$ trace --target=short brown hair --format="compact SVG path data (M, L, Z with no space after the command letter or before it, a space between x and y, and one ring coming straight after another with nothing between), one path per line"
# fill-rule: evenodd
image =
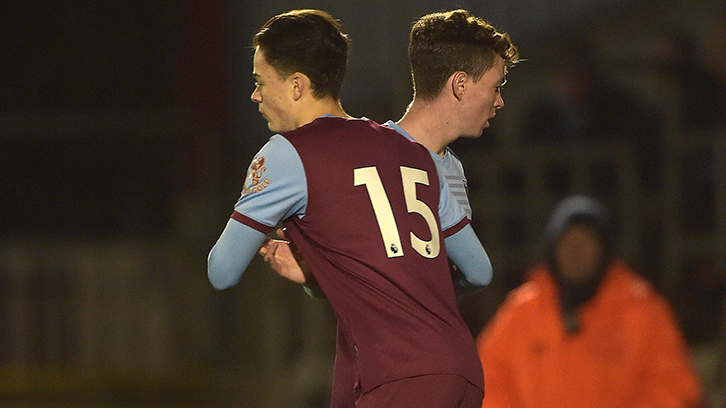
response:
M499 56L504 59L506 67L511 67L519 61L519 54L517 49L511 42L508 34L498 32L490 23L471 15L468 11L459 9L447 12L432 13L424 16L414 23L410 34L409 55L415 95L426 100L431 100L441 91L451 75L458 71L463 71L472 76L475 81L494 65L495 57Z
M291 11L277 15L266 22L253 38L253 45L263 50L266 60L281 76L286 77L296 72L302 73L310 78L314 95L318 98L329 96L335 99L339 99L346 68L349 38L342 31L340 23L328 13L320 10L303 9Z

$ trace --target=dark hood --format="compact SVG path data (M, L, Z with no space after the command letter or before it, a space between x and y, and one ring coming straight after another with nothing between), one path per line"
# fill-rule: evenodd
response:
M563 311L567 317L568 313L574 313L578 306L594 296L605 272L607 265L611 263L614 256L616 245L615 228L612 216L604 204L593 198L576 194L565 199L556 206L549 219L544 233L545 259L559 286ZM563 279L554 261L554 248L566 228L574 224L583 224L589 226L598 234L603 245L603 257L601 265L596 274L584 282L576 283L569 282Z

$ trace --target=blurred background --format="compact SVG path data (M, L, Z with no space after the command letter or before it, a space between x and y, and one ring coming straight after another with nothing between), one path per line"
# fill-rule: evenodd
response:
M334 319L326 302L308 298L300 288L281 279L257 259L235 288L216 292L206 280L206 256L225 224L239 195L249 160L271 135L249 96L253 90L251 37L270 16L296 8L322 8L340 19L353 40L342 100L349 114L381 121L401 118L412 95L406 50L411 23L425 13L463 7L509 33L526 61L511 69L503 95L506 104L479 140L459 140L452 146L465 164L477 231L496 268L494 282L481 294L462 300L460 311L476 336L509 291L521 282L526 269L537 261L540 234L552 205L571 192L591 194L608 203L618 217L622 256L671 301L713 407L726 406L726 321L723 304L726 274L726 3L719 0L676 0L346 1L233 1L229 0L49 2L18 0L1 5L0 27L0 407L272 407L315 408L327 406L334 349Z

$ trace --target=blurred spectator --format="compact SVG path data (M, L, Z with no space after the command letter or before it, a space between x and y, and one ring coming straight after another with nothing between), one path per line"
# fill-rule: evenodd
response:
M486 387L483 407L534 408L663 407L684 408L701 406L702 396L701 385L691 363L686 346L667 301L617 257L614 222L603 204L589 197L573 196L562 201L552 213L544 233L545 261L531 270L529 281L511 293L492 320L476 339L484 370Z

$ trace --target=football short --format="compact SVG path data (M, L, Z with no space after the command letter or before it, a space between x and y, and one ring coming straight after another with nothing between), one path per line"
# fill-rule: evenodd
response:
M449 374L434 374L407 378L380 385L372 390L357 397L356 408L378 408L382 407L391 408L481 408L484 395L481 390L459 375Z

